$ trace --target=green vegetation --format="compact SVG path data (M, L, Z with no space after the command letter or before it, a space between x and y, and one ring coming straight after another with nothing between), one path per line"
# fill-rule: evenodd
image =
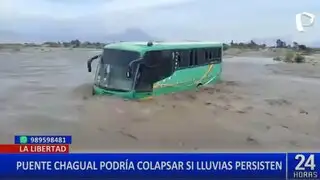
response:
M274 60L278 61L282 61L288 63L302 63L306 62L306 55L309 55L318 51L318 49L314 48L307 47L306 45L300 44L296 42L293 42L292 45L288 45L284 42L279 39L276 42L276 47L274 48L281 48L286 50L285 53L285 55L275 57Z
M285 56L283 61L289 63L304 63L305 61L305 57L298 52L290 51L288 51Z
M274 57L273 60L278 61L280 61L288 63L305 63L306 61L306 56L302 55L302 53L288 50L285 54L286 55L278 56Z
M264 44L257 44L256 42L252 41L251 41L247 43L239 42L241 43L234 43L234 41L231 41L230 46L230 48L245 49L254 50L267 49L271 50L270 49L278 55L278 56L274 57L275 62L276 61L281 61L289 63L302 63L306 62L306 56L311 54L320 52L320 48L312 48L305 46L307 45L296 43L298 42L294 42L291 44L285 42L278 38L275 42L274 46L267 46Z
M260 44L262 45L255 43L252 39L249 43L239 42L241 43L236 43L232 40L230 43L230 48L248 49L254 49L258 50L259 49L268 47L265 45L267 44Z
M69 42L46 42L41 45L41 46L52 47L56 47L73 48L91 48L102 49L105 45L105 43L95 42L90 42L88 41L82 42L77 39Z
M4 44L0 44L0 49L13 49L14 51L18 51L22 48L27 47L46 47L57 48L61 47L66 48L89 48L102 49L105 45L105 43L97 42L93 42L85 41L87 42L82 42L78 40L73 40L69 42L45 42L41 44L31 43L13 43L9 44L9 43Z

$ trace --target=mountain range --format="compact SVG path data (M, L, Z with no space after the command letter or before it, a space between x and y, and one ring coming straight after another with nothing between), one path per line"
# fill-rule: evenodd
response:
M140 29L136 28L129 28L122 32L109 34L105 34L101 32L92 32L74 31L56 32L52 33L52 31L47 33L39 32L20 32L4 30L0 30L0 42L4 43L23 42L34 42L36 43L48 41L68 41L78 39L81 41L99 42L122 41L142 41L159 40L158 38L150 36L149 34Z
M75 39L79 39L81 41L100 42L125 41L140 41L161 40L160 38L154 37L150 35L144 31L138 28L128 28L121 32L108 34L98 30L84 31L83 28L80 28L76 31L72 28L65 27L65 29L60 29L54 28L51 26L45 30L40 31L30 30L19 31L5 30L0 30L0 43L30 42L39 43L49 41L70 41ZM290 36L278 36L280 37L260 38L252 38L253 41L259 44L265 44L269 46L273 46L278 38L288 43L291 43L295 40ZM305 45L315 47L320 47L320 41L316 41L309 43ZM224 43L229 43L228 41Z

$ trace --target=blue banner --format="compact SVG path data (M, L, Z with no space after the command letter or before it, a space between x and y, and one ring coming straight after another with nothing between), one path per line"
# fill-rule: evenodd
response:
M20 135L14 137L14 143L17 144L71 144L72 142L72 137L70 136L40 136L32 135L34 136L26 135Z
M319 179L320 177L320 153L288 153L288 179Z
M28 177L44 176L57 177L65 176L72 177L102 177L106 178L111 177L140 178L152 178L161 177L171 178L175 177L186 178L199 178L222 179L229 178L260 179L264 178L275 179L286 179L286 163L287 153L203 153L199 154L191 153L123 153L119 154L111 153L108 154L41 154L37 155L25 154L0 154L0 176L5 177L11 177L15 176Z

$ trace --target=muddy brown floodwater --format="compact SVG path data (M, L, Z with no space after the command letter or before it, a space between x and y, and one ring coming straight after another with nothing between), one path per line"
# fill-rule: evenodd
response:
M91 97L91 89L94 73L87 73L86 66L86 59L98 53L91 50L47 49L23 49L17 53L7 50L0 51L0 143L12 143L14 134L69 134L73 136L72 151L233 151L285 151L320 150L320 67L307 64L298 65L292 64L275 64L270 58L238 57L225 59L222 82L212 87L206 87L196 92L186 92L158 97L153 100L141 102L132 102L110 97Z

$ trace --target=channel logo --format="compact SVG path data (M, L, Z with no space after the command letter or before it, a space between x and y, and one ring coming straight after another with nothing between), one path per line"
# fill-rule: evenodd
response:
M315 15L311 13L305 12L301 13L296 14L296 27L299 32L305 32L305 27L310 27L314 25L315 21ZM308 23L303 24L305 23L303 23L303 18L306 18L308 22Z

